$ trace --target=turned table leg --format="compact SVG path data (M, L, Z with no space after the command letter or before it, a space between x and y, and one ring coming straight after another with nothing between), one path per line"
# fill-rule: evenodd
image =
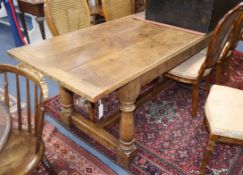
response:
M71 126L71 122L70 118L72 114L73 110L73 93L65 88L60 86L59 91L61 103L62 108L61 115L61 120L65 125L69 127Z
M134 135L135 131L134 122L134 114L135 106L134 104L140 92L140 84L139 80L136 80L121 88L118 92L118 96L120 100L120 104L121 116L119 130L120 135L119 144L117 151L117 162L121 165L126 168L129 168L130 161L132 160L135 154L136 146L135 148L134 141Z

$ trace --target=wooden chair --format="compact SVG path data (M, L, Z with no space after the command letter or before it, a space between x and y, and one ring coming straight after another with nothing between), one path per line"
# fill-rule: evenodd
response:
M135 10L135 0L102 0L102 5L105 18L106 21L108 21L116 19L133 14Z
M205 114L206 116L205 121L208 127L210 133L206 150L200 170L201 175L205 174L206 169L206 165L207 165L216 143L216 142L220 142L232 144L238 144L243 145L243 107L242 109L243 103L243 91L241 90L229 87L217 85L213 85L208 96L205 107Z
M50 174L56 174L53 170L46 157L45 156L45 148L43 140L42 135L44 116L45 111L43 101L47 99L48 95L48 91L47 86L41 77L34 74L25 69L8 65L0 65L0 73L4 82L4 102L4 106L2 106L6 111L10 111L11 106L9 92L12 88L8 85L10 81L7 77L11 77L11 85L16 83L17 108L17 112L11 115L12 124L10 134L3 148L0 153L0 174L19 175L32 174L34 170L38 167L40 162L43 164ZM26 90L20 89L20 87L24 82ZM26 107L23 106L23 100L26 103ZM16 79L15 83L13 83L12 79ZM31 107L32 102L35 104Z
M206 79L206 90L209 91L209 77L210 73L215 66L218 60L225 57L226 52L224 51L232 44L227 44L229 43L232 32L234 32L237 19L238 19L240 12L241 5L239 5L227 13L219 22L213 32L209 44L206 56L203 51L196 54L164 75L166 77L184 83L193 85L192 92L192 116L196 116L197 111L198 107L199 95L199 87L201 80Z
M234 50L237 46L240 40L242 40L243 32L243 14L241 9L241 14L237 22L234 32L232 32L231 42L228 43L230 44L225 51L226 53L223 55L227 55L224 58L220 59L219 60L217 64L216 75L216 83L219 84L220 84L222 80L223 68L225 64L226 66L227 79L231 78L230 77L230 71L229 66L230 68L230 62L229 60L232 56L232 54ZM243 8L242 5L241 8Z
M49 27L53 35L55 36L87 27L91 25L91 20L89 7L86 0L46 0L45 5L45 14L47 21Z

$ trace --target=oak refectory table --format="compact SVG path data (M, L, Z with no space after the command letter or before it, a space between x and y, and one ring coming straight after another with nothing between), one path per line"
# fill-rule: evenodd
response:
M116 153L117 161L120 165L127 167L135 152L136 148L134 144L134 117L135 103L137 98L140 93L141 87L147 84L185 60L203 48L207 46L209 37L206 35L201 35L165 26L158 25L137 19L136 20L134 15L76 31L59 36L34 44L10 50L8 53L13 57L25 64L39 71L43 74L56 81L60 84L60 95L62 107L61 121L68 126L73 124L103 145ZM121 114L119 126L119 139L116 139L103 128L74 111L73 102L73 93L77 94L91 102L96 102L103 97L115 91L120 101L120 106Z

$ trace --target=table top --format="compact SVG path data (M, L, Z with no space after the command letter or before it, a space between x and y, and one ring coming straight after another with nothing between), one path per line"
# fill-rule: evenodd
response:
M3 102L0 102L0 153L1 151L4 146L6 142L10 131L11 125L9 112L5 109L7 109L5 105L4 106Z
M162 64L166 64L169 59L174 58L179 59L179 55L184 51L189 49L206 39L208 35L200 35L168 27L158 25L135 19L133 15L127 17L105 23L55 37L41 42L10 50L8 52L11 56L37 70L55 80L61 85L70 90L93 102L113 91L123 86L133 80L141 76L147 72ZM195 54L198 50L193 48ZM177 65L178 61L174 60Z

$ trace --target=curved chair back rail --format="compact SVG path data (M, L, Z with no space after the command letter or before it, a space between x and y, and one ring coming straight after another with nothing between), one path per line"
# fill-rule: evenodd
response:
M45 5L45 14L47 21L49 27L53 35L55 36L87 27L91 25L91 20L89 7L86 0L46 0Z
M104 14L106 21L108 21L116 19L133 14L135 10L135 0L102 0L102 5Z

